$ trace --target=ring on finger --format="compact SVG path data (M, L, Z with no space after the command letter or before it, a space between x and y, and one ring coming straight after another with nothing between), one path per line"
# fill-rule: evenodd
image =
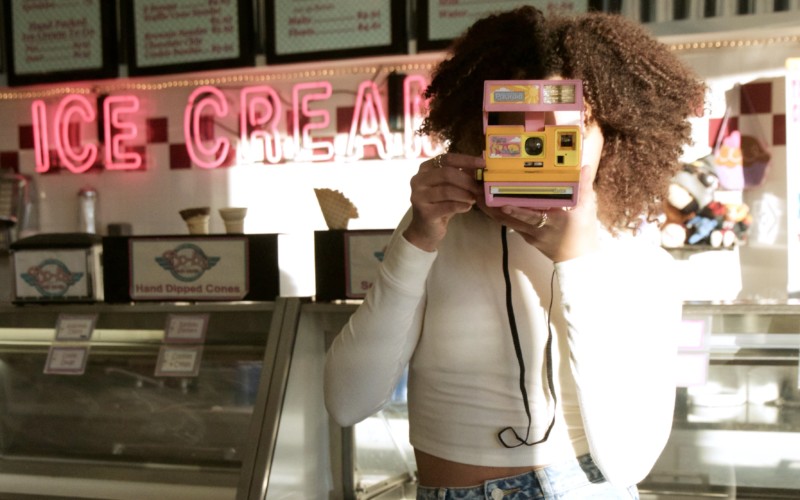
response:
M439 154L441 155L437 155L434 159L434 166L437 168L441 168L443 167L442 160L443 155Z
M537 225L536 224L536 229L540 229L546 225L548 219L548 215L546 211L540 211L541 217L541 218Z

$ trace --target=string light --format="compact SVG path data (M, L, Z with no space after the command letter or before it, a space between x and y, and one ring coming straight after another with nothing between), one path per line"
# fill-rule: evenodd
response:
M676 52L681 52L711 50L734 48L768 46L782 44L795 44L800 43L800 35L786 35L786 36L762 38L741 39L729 40L722 40L698 42L668 44L669 49Z
M307 69L280 73L276 72L232 75L222 75L214 77L202 76L153 82L120 79L88 86L84 85L66 86L38 89L6 89L0 93L0 100L26 100L53 97L69 94L107 94L123 91L160 91L179 88L190 88L207 85L218 86L245 85L273 82L303 80L343 76L388 74L394 72L431 71L436 63L432 61L427 63L352 66L352 67Z

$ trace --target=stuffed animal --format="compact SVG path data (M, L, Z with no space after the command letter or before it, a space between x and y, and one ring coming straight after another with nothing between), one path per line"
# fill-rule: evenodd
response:
M738 243L746 242L746 235L752 221L748 206L743 203L724 203L715 200L715 191L721 187L710 156L683 165L680 171L673 177L664 206L664 214L661 225L661 245L667 248L677 248L687 245L707 245L728 248Z
M673 178L668 191L668 196L664 206L665 220L661 227L662 231L662 245L669 248L675 248L685 245L690 232L689 227L694 231L703 226L703 232L714 230L700 219L693 220L706 206L713 201L714 193L719 185L719 181L707 157L687 164L683 164L682 168ZM690 226L686 224L692 219Z
M737 243L745 243L747 238L747 233L752 222L752 216L749 211L749 207L745 203L725 204L725 214L719 228L712 233L710 240L711 245L717 247L731 247Z
M741 144L741 135L738 130L734 130L728 136L724 137L714 154L713 159L716 175L718 176L720 189L729 190L742 190L744 186L743 159Z
M726 211L725 205L717 201L712 201L707 205L696 215L685 224L688 232L686 243L690 245L705 244L710 244L714 246L711 239L715 231L722 227Z
M714 199L714 193L719 187L719 179L716 174L713 166L710 162L709 157L705 157L688 164L684 164L682 169L674 177L671 187L670 194L673 195L673 188L678 188L677 191L684 190L692 199L680 209L682 213L686 214L699 212Z

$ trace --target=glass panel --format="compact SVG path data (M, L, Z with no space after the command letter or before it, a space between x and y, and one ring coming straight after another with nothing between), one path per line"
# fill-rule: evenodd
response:
M407 371L396 387L392 401L381 411L355 426L356 456L356 479L357 490L369 492L371 488L393 480L402 482L416 475L416 464L409 438L406 390L407 384Z
M161 309L143 307L141 313L129 312L121 313L99 308L96 330L91 342L87 366L82 375L43 374L47 355L54 336L57 311L20 309L11 314L0 314L0 454L5 458L76 460L239 468L255 400L271 315L270 310L236 310L211 312L199 373L196 377L156 377L156 364L168 315L190 311L178 308ZM201 308L193 308L190 314L200 314ZM75 314L93 310L75 309ZM13 321L25 327L11 327Z
M232 357L206 350L200 373L196 378L154 377L156 350L149 354L135 355L91 354L85 374L77 376L42 374L47 352L19 354L0 353L0 374L2 381L0 392L0 451L5 458L11 455L144 462L157 462L175 464L240 466L242 450L254 399L252 375L258 373L258 360L249 352Z
M670 492L669 498L800 498L800 377L797 370L800 359L800 306L736 304L721 306L695 304L684 308L684 316L699 317L705 315L711 319L709 344L710 360L705 378L688 387L678 389L673 431L665 449L650 475L640 486L643 498L660 498Z
M354 308L344 305L336 305L308 303L303 305L297 324L297 333L291 355L291 360L281 412L280 422L273 449L272 464L268 473L268 488L263 500L346 498L341 492L342 478L340 448L332 444L334 440L329 427L330 418L324 406L323 382L324 378L324 360L326 345L326 332L338 332L349 317ZM254 476L261 474L261 469L256 463ZM262 442L264 434L268 431L262 429ZM270 424L265 421L264 429ZM283 357L279 350L277 357Z
M705 385L686 388L679 397L685 409L675 423L690 424L699 424L695 427L708 427L718 429L783 431L800 432L800 392L797 388L798 366L788 366L756 364L713 364L709 367L708 380Z
M664 481L670 470L674 472L673 481L685 487L687 482L699 481L696 492L722 491L757 492L757 498L796 498L800 492L800 392L797 388L798 373L797 364L716 364L711 362L707 384L679 390L674 430L666 449L650 478Z

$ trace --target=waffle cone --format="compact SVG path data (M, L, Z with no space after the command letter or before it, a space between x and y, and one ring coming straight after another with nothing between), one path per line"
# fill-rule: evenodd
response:
M188 230L190 234L209 234L210 207L196 207L180 210L179 214L185 222Z
M210 215L210 207L197 207L193 208L189 208L178 211L185 222L195 217L202 216L206 216Z
M337 229L347 229L350 219L358 218L358 211L351 201L338 191L324 188L320 189L314 189L314 190L328 228L332 230Z

